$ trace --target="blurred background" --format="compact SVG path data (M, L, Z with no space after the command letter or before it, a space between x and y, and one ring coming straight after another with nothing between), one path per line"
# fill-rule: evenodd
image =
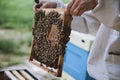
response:
M30 55L30 49L32 38L32 32L33 20L34 14L33 10L34 0L0 0L0 69L4 68L9 66L16 65L24 63L24 61L28 60ZM63 0L64 4L65 3L69 2L69 0Z

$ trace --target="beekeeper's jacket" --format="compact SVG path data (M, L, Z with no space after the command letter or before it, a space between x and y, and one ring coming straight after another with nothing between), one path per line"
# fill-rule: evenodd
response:
M94 8L94 10L87 12L86 12L80 17L79 18L80 22L77 24L76 25L79 26L81 30L81 31L88 32L92 34L96 33L97 30L96 38L94 42L91 50L89 56L87 66L87 68L89 75L97 80L120 80L120 0L99 0L99 4ZM78 23L73 20L73 24L71 25L75 25L75 23Z
M93 34L97 33L96 36L96 38L92 46L88 59L87 68L89 75L97 80L120 80L120 0L98 0L98 5L91 11L85 12L82 16L78 17L77 17L77 21L79 22L74 21L76 18L73 19L72 26L73 28L77 26L80 30L79 31L88 33Z

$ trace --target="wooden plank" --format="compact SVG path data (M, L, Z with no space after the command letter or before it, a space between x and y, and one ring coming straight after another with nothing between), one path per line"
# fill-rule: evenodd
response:
M40 64L35 62L34 60L29 62L31 62L31 63L39 68L40 68L49 73L55 76L57 76L57 72L52 71L46 67L44 66L40 66Z
M28 73L23 70L18 71L28 80L33 80L35 79L28 74Z
M48 8L44 8L41 10L50 11L56 11L61 12L65 12L65 9L60 9ZM38 9L38 11L40 10L42 9Z
M30 50L30 56L29 61L32 61L33 59L33 52L34 54L33 50L33 46L35 42L34 41L34 36L32 39L32 44ZM33 32L33 31L32 30L32 32Z
M64 55L59 55L58 66L57 76L60 77L62 76L62 69L63 67Z
M9 71L5 71L6 76L10 79L13 80L19 80Z
M25 80L25 78L21 75L20 74L20 73L15 70L16 71L12 71L13 74L20 80Z
M7 76L6 78L3 70L1 73L0 71L0 80L6 80Z

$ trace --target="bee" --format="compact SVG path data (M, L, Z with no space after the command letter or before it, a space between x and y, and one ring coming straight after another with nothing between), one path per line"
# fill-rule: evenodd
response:
M65 47L67 46L65 46L68 41L69 41L69 37L70 33L71 30L69 25L67 25L67 22L64 26L63 24L64 18L63 14L53 10L48 12L45 11L41 9L41 10L36 13L35 12L34 23L33 30L33 34L34 38L33 36L34 43L32 44L35 44L31 46L33 46L34 54L34 56L32 56L42 64L46 64L44 65L55 68L58 68L58 59L60 54L65 54ZM52 25L56 25L54 27L54 29ZM36 0L35 0L36 2L38 1ZM61 17L62 15L62 19ZM50 34L51 32L51 36Z

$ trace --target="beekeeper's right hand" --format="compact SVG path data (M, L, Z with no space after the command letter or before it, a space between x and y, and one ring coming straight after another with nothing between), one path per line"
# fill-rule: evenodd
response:
M46 1L42 0L44 1L39 1L39 4L35 4L33 7L33 10L36 11L40 8L57 8L57 3L53 1Z

